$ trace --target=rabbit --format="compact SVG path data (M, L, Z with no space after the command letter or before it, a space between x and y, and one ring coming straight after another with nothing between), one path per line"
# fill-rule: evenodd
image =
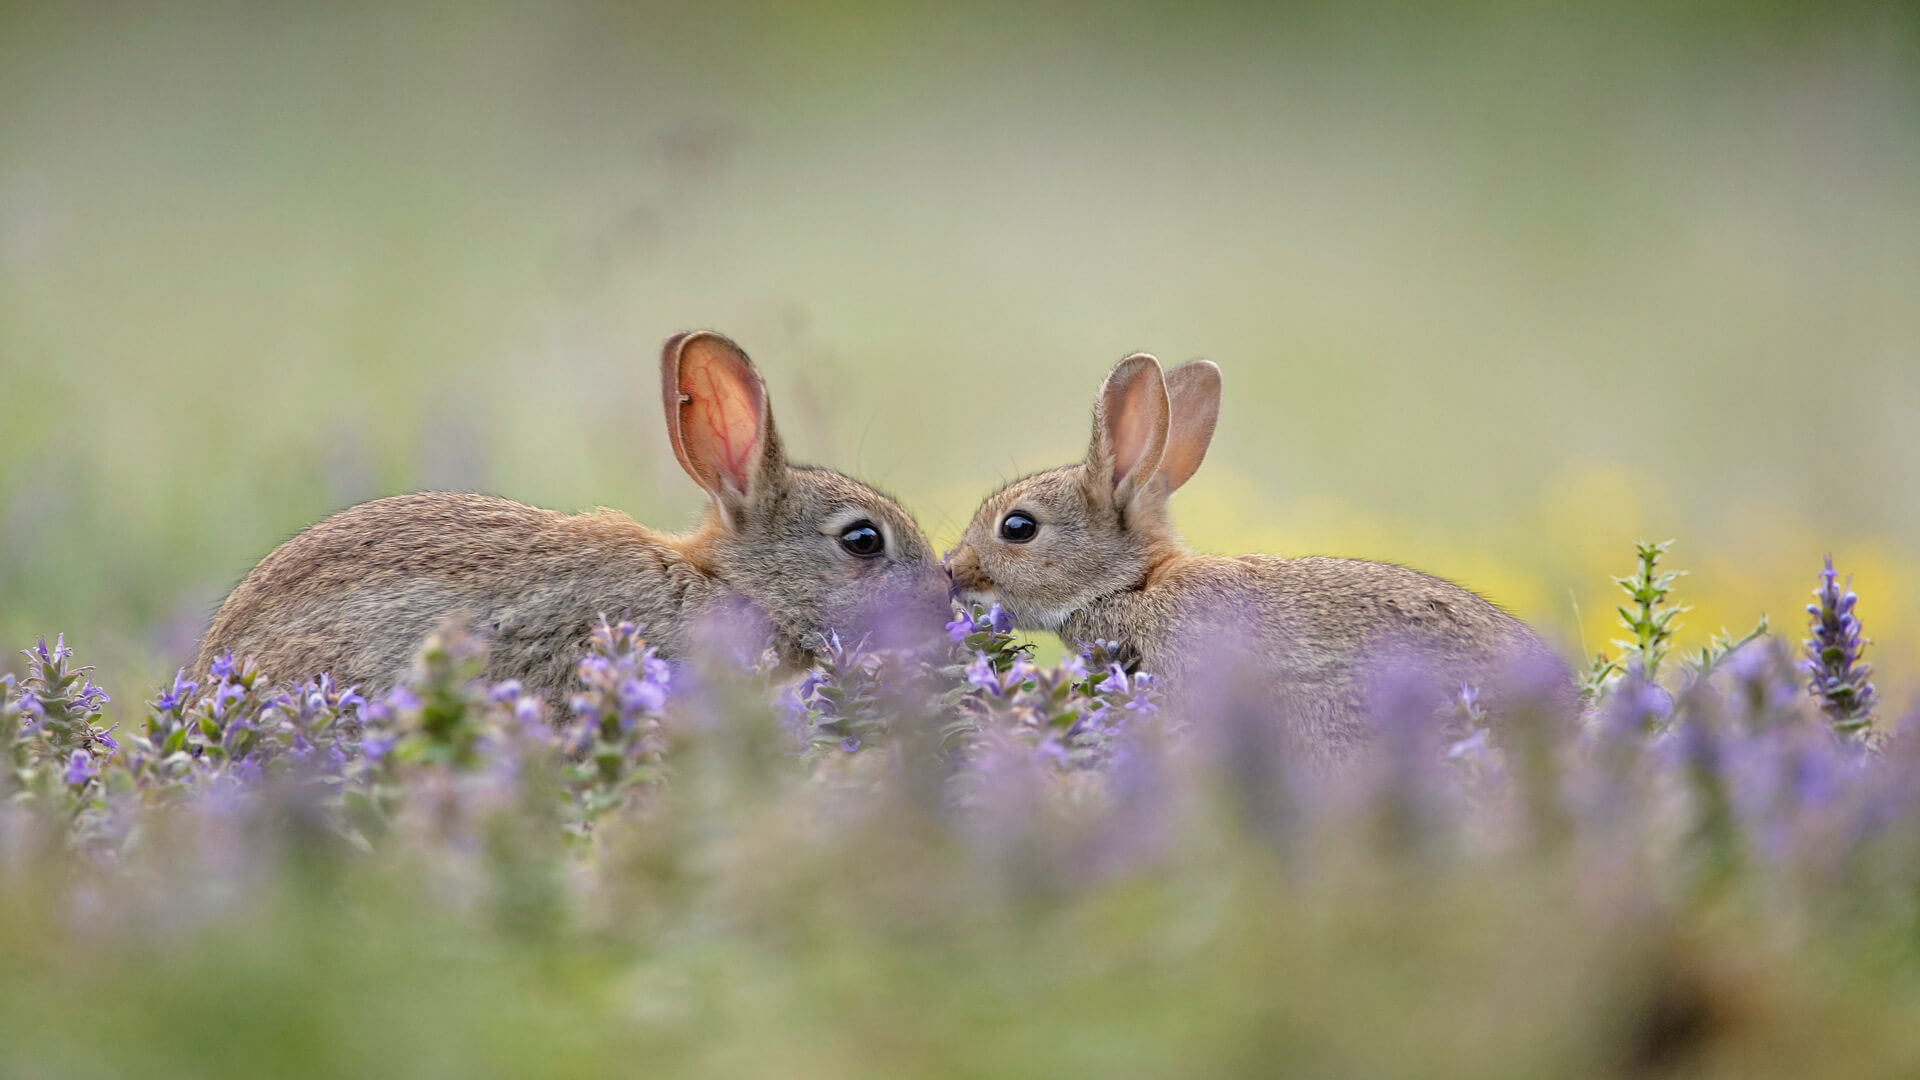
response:
M1497 704L1501 686L1525 671L1528 691L1546 698L1554 717L1571 716L1575 700L1570 676L1550 647L1522 622L1469 590L1399 565L1328 557L1218 556L1190 552L1169 527L1167 501L1199 468L1215 430L1221 399L1221 370L1199 359L1165 372L1151 355L1135 354L1114 367L1095 402L1091 443L1085 461L1018 479L986 498L946 559L957 597L968 603L999 604L1021 630L1054 632L1069 642L1114 641L1141 670L1157 676L1173 708L1195 711L1196 703L1220 706L1238 682L1282 722L1287 736L1317 764L1351 761L1370 739L1369 697L1381 687L1389 661L1406 659L1425 676L1437 713L1445 713L1445 695L1471 683Z
M785 668L803 668L828 634L888 629L936 638L950 611L948 577L912 516L889 497L834 470L789 464L774 426L766 388L745 352L718 332L679 333L665 342L660 363L667 434L678 462L712 499L700 528L678 535L657 532L611 509L571 515L485 495L427 492L378 499L339 512L286 541L254 567L219 608L195 664L204 674L219 655L249 656L274 680L324 673L371 694L397 685L426 636L447 619L468 624L487 640L486 678L510 680L560 706L600 616L632 618L664 658L685 657L704 621L743 611L768 632Z

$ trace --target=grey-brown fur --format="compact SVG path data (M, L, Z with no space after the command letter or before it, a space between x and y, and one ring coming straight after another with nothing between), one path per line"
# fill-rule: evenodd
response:
M1336 558L1226 557L1191 553L1178 542L1167 519L1167 498L1196 470L1211 437L1219 399L1219 370L1201 360L1162 375L1157 361L1142 354L1120 362L1095 404L1094 434L1087 461L1018 480L985 499L948 561L957 588L969 599L1001 603L1022 629L1054 631L1070 641L1115 640L1159 677L1175 706L1190 706L1249 678L1308 755L1326 764L1348 759L1369 738L1368 700L1386 666L1399 664L1420 670L1438 690L1468 683L1492 692L1517 665L1550 672L1549 694L1557 711L1572 710L1572 688L1552 650L1521 622L1467 589L1400 566ZM1012 544L998 535L1002 520L1017 509L1040 526L1032 541Z
M660 533L611 510L572 515L474 494L422 493L381 499L344 510L295 536L262 560L224 602L201 646L197 667L203 672L222 650L253 657L271 679L295 679L323 672L372 692L392 686L404 675L424 637L448 618L467 623L488 641L488 678L514 680L557 703L574 684L574 668L600 615L632 617L667 657L685 655L704 619L749 616L769 630L786 663L800 664L828 631L857 634L883 621L936 633L948 610L945 575L912 517L890 498L835 471L787 464L759 380L743 353L718 334L677 335L663 351L663 399L675 452L714 499L703 526L683 536ZM884 556L858 559L840 547L836 529L855 517L873 521L888 538ZM693 430L703 414L721 425L721 437L702 440ZM709 390L723 399L705 414Z

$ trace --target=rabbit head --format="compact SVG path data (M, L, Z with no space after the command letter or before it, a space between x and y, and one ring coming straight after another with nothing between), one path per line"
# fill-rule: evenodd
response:
M1198 469L1213 435L1222 390L1218 367L1199 359L1164 373L1155 357L1138 353L1121 361L1108 376L1095 402L1091 441L1085 461L1019 479L986 498L947 560L956 593L969 602L999 603L1022 629L1059 632L1069 617L1098 599L1140 585L1157 566L1182 552L1167 520L1167 499Z
M912 516L888 496L833 470L789 464L775 428L765 386L745 353L725 336L705 331L678 335L666 342L661 359L663 401L669 438L682 467L710 495L711 506L705 527L687 541L686 553L763 616L784 659L799 663L832 632L850 640L874 632L894 641L936 638L949 612L947 576Z

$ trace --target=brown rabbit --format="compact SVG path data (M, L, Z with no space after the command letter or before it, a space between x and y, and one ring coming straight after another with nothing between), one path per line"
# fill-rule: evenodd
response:
M1198 359L1164 374L1152 355L1126 357L1112 370L1095 404L1092 440L1085 462L1019 479L984 500L948 561L956 591L966 601L1000 604L1022 629L1052 631L1071 641L1112 640L1156 675L1176 707L1233 683L1250 683L1308 755L1326 764L1346 759L1369 738L1368 697L1381 666L1407 660L1438 687L1489 686L1516 658L1546 669L1554 708L1572 708L1572 684L1548 647L1527 626L1467 589L1400 566L1336 558L1225 557L1192 553L1179 544L1168 523L1167 498L1196 472L1212 438L1220 406L1221 380L1218 366Z
M633 618L665 657L684 655L702 619L743 611L763 624L787 665L802 665L828 632L858 634L881 624L936 636L949 611L946 575L913 518L890 498L835 471L788 464L775 430L764 384L743 351L717 332L694 332L669 338L661 355L662 392L668 436L681 465L713 499L702 527L683 536L659 533L609 509L574 516L479 494L423 493L386 498L351 507L299 533L261 561L224 602L201 646L197 666L203 673L222 651L254 658L269 677L289 680L323 672L372 692L390 687L402 677L425 636L448 618L466 621L489 641L487 677L513 680L557 703L574 684L574 668L601 613Z

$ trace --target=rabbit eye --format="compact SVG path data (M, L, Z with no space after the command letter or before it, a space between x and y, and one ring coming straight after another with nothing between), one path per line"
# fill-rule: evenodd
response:
M1007 515L1000 524L999 534L1002 540L1012 543L1024 543L1033 539L1038 532L1038 524L1028 515L1023 512L1016 511Z
M840 533L838 540L843 549L852 555L862 558L871 558L881 555L885 549L884 537L871 521L861 520L850 525Z

